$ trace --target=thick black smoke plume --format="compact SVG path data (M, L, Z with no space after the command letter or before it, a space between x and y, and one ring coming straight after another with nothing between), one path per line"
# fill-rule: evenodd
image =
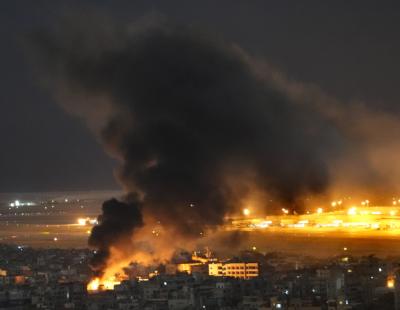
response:
M90 29L75 25L53 34L37 35L37 41L51 80L50 86L55 88L59 99L66 109L82 117L97 134L107 151L121 162L121 166L117 173L119 180L127 192L138 195L145 216L157 220L177 233L196 236L206 227L221 224L225 215L239 207L241 202L254 191L268 196L289 206L295 206L298 199L311 193L322 193L329 185L328 155L337 145L337 135L333 126L304 100L295 101L273 78L273 73L259 74L253 60L236 46L205 34L157 20L151 20L132 25L120 25L98 22ZM104 204L101 224L93 229L90 244L101 249L95 265L101 267L108 255L110 245L143 224L137 206L111 201Z
M91 265L94 270L100 273L103 271L106 266L106 261L110 254L110 249L113 245L118 248L131 244L131 238L134 232L134 230L143 226L143 221L140 207L136 201L129 203L121 202L115 199L111 199L103 203L102 212L98 219L99 224L93 228L88 241L89 245L98 249L92 260Z

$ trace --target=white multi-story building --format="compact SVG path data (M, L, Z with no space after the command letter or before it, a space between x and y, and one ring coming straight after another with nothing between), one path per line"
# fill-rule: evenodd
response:
M238 262L234 263L233 261L228 263L211 263L208 265L209 275L212 276L221 276L238 278L243 279L247 279L259 276L259 264L257 263Z

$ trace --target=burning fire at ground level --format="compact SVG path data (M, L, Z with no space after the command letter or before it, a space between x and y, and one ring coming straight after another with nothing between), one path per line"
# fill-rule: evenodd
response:
M119 281L114 277L107 279L96 277L89 282L87 286L87 290L90 292L93 292L107 290L113 290L116 284L117 285L121 283L120 281Z
M251 218L249 214L245 214L243 218L237 219L225 224L221 229L229 233L233 231L251 233L278 233L301 235L325 235L326 237L335 236L339 234L346 235L361 235L365 238L395 238L400 235L400 208L394 205L390 206L367 206L355 206L345 209L326 211L322 208L317 208L313 213L301 215L289 215L285 213L280 216L255 217ZM111 290L123 280L127 278L125 275L121 274L121 270L130 264L130 260L123 263L120 260L118 264L111 263L103 276L94 278L87 286L88 291L95 292L106 290ZM244 248L263 249L259 246L255 247L248 244ZM160 234L152 234L152 238L159 238ZM346 246L343 251L350 251ZM269 237L266 238L265 243L269 242ZM214 238L218 238L216 234ZM206 235L203 239L207 239Z
M233 201L245 199L250 185L264 196L271 194L283 203L293 202L303 196L324 194L332 187L363 182L366 176L382 176L383 172L394 175L389 182L380 182L377 191L383 187L397 189L397 179L393 167L397 163L391 154L398 152L399 122L388 113L350 102L345 104L327 96L316 88L291 81L235 44L207 35L192 28L179 27L162 19L152 17L137 23L116 23L117 27L85 27L73 21L77 27L67 27L62 31L38 34L35 42L41 64L60 104L87 123L107 151L120 163L117 176L128 196L122 201L112 200L104 202L101 220L91 231L89 246L98 249L99 254L91 263L95 271L99 271L104 275L90 287L99 287L113 276L109 271L110 247L119 245L130 250L130 238L144 227L143 217L150 215L190 238L193 231L202 233L207 226L221 224L225 216L235 211ZM360 215L353 209L346 215L356 220L341 218L327 221L299 218L287 223L282 219L262 219L253 226L243 227L247 221L233 223L232 230L253 229L300 229L304 230L325 229L383 229L391 224L376 223L375 215ZM92 19L94 25L113 24L111 20L106 23ZM187 217L187 206L197 205ZM326 217L321 207L315 216ZM250 210L243 212L246 217L251 215ZM289 216L289 209L284 209L284 215ZM350 176L347 167L352 167ZM82 219L78 224L86 225Z

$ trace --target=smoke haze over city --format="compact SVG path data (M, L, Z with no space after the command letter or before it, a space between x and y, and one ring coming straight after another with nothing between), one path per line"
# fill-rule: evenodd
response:
M109 309L236 310L255 309L369 309L400 309L400 237L400 166L397 159L400 148L400 110L398 106L399 6L397 2L349 1L326 4L313 0L307 3L285 0L277 2L247 1L135 1L34 1L0 3L2 26L0 114L0 253L0 308L95 309L102 304Z
M391 177L380 177L389 170L396 174L392 155L399 147L396 137L398 125L392 114L375 111L359 102L341 102L324 94L322 90L294 81L290 81L276 69L269 66L267 60L253 57L235 43L192 27L183 26L156 14L145 16L136 21L121 23L106 17L94 14L88 17L94 27L87 27L87 20L68 19L52 32L36 32L33 45L42 65L47 86L66 111L83 119L103 145L107 153L121 163L114 174L133 203L137 219L126 223L130 228L121 230L129 236L142 225L140 211L147 222L161 222L169 232L187 238L196 237L207 228L222 224L225 216L243 208L249 202L262 207L262 201L276 201L268 209L271 214L283 207L297 213L304 213L303 203L306 198L337 194L345 189L360 197L367 190L371 198L396 193L397 186ZM113 229L101 229L108 224L106 219L90 238L90 242L108 254L110 247L120 244L117 238L105 243L95 239L107 240ZM118 218L125 225L123 208L109 208L118 229Z

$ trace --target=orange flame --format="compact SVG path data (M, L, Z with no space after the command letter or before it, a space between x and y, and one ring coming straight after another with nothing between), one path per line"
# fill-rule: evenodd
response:
M87 286L87 290L92 292L96 291L113 290L115 286L116 285L120 284L120 281L119 281L114 277L106 279L101 279L97 277L96 277L89 282Z
M176 248L170 245L183 243L190 248L190 244L189 240L183 239L172 231L168 231L160 228L158 233L154 233L154 229L158 224L150 219L146 219L147 226L136 232L134 237L136 241L140 241L133 252L128 246L125 250L123 244L119 244L118 247L110 247L110 256L107 261L102 276L91 279L87 286L87 290L91 292L111 290L123 280L128 279L124 269L129 266L132 262L138 263L142 265L149 266L153 264L166 263L172 256ZM177 238L181 238L183 242L177 242ZM146 247L142 246L146 243Z

